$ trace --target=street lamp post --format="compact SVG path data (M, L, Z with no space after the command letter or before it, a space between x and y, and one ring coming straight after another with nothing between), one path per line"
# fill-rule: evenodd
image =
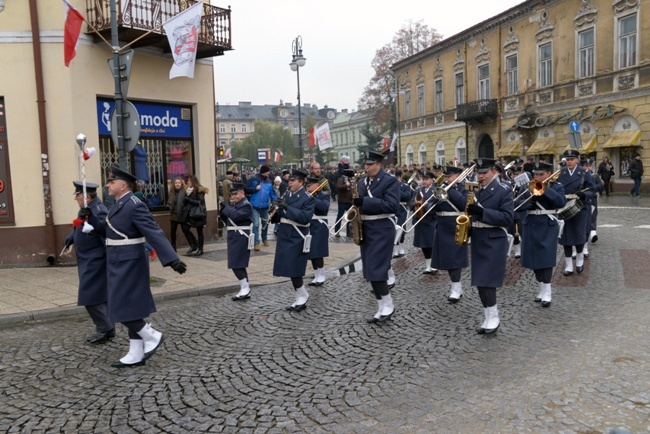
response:
M297 72L297 89L298 111L298 141L300 152L300 167L303 168L303 157L302 134L301 104L300 95L300 88L299 71L300 67L304 67L306 63L306 59L303 55L302 50L302 39L300 35L292 42L292 60L289 66L290 66L291 70Z

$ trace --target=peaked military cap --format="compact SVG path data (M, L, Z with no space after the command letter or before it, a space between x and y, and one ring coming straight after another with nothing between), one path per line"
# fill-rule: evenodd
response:
M384 155L378 152L374 151L368 151L366 154L364 161L364 164L372 164L383 161L385 157Z
M308 175L307 173L301 170L297 169L293 169L291 175L290 174L290 179L299 179L304 181L307 177Z
M488 171L494 167L495 165L496 159L488 158L479 158L474 160L474 161L477 165L476 169L478 173L484 173Z
M234 192L242 190L244 190L245 184L237 182L235 182L231 184L230 189L231 193Z
M117 166L113 165L111 168L111 177L108 178L107 181L117 180L121 180L135 184L138 179L133 175L128 172L121 169Z
M578 150L574 149L567 149L569 150L565 150L562 155L565 158L578 158L580 157L580 153Z
M449 176L457 173L458 174L462 173L464 169L461 167L450 166L446 166L442 168L444 176Z
M89 194L96 193L97 189L99 186L98 184L87 182L86 185L86 190L87 194ZM73 185L75 186L75 190L74 195L81 194L83 193L83 185L82 181L73 181Z
M532 169L533 174L539 174L544 173L548 171L551 172L553 167L550 163L542 162L536 162L535 161L533 171Z

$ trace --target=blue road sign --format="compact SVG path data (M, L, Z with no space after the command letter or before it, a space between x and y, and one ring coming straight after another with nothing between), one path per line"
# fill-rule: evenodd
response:
M580 126L579 122L575 121L571 121L570 124L570 130L573 132L578 132L580 127Z

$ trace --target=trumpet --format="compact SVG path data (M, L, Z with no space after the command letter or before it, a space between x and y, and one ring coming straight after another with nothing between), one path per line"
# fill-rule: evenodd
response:
M327 179L325 179L311 192L307 191L307 194L311 196L313 196L313 195L327 186L329 182Z
M558 179L561 173L561 169L552 174L548 178L543 181L530 180L528 189L515 198L515 201L530 191L531 195L514 209L514 211L517 211L524 205L534 197L538 197L543 195L549 183L554 182Z
M433 198L437 199L439 201L431 207L419 217L418 221L407 230L406 227L409 222L416 216L416 212L407 219L407 221L401 226L405 233L411 232L417 225L420 222L433 210L434 210L438 203L445 202L448 198L448 191L456 185L466 179L475 169L477 165L475 162L472 166L466 169L451 183L443 187L436 188L431 196L420 205L420 209Z

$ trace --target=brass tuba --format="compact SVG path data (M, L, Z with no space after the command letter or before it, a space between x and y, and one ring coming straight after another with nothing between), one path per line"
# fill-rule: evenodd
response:
M469 237L469 233L470 229L471 219L467 211L467 207L474 202L474 193L470 192L467 199L467 205L465 210L465 214L457 217L456 222L455 239L455 243L460 246L467 244Z

